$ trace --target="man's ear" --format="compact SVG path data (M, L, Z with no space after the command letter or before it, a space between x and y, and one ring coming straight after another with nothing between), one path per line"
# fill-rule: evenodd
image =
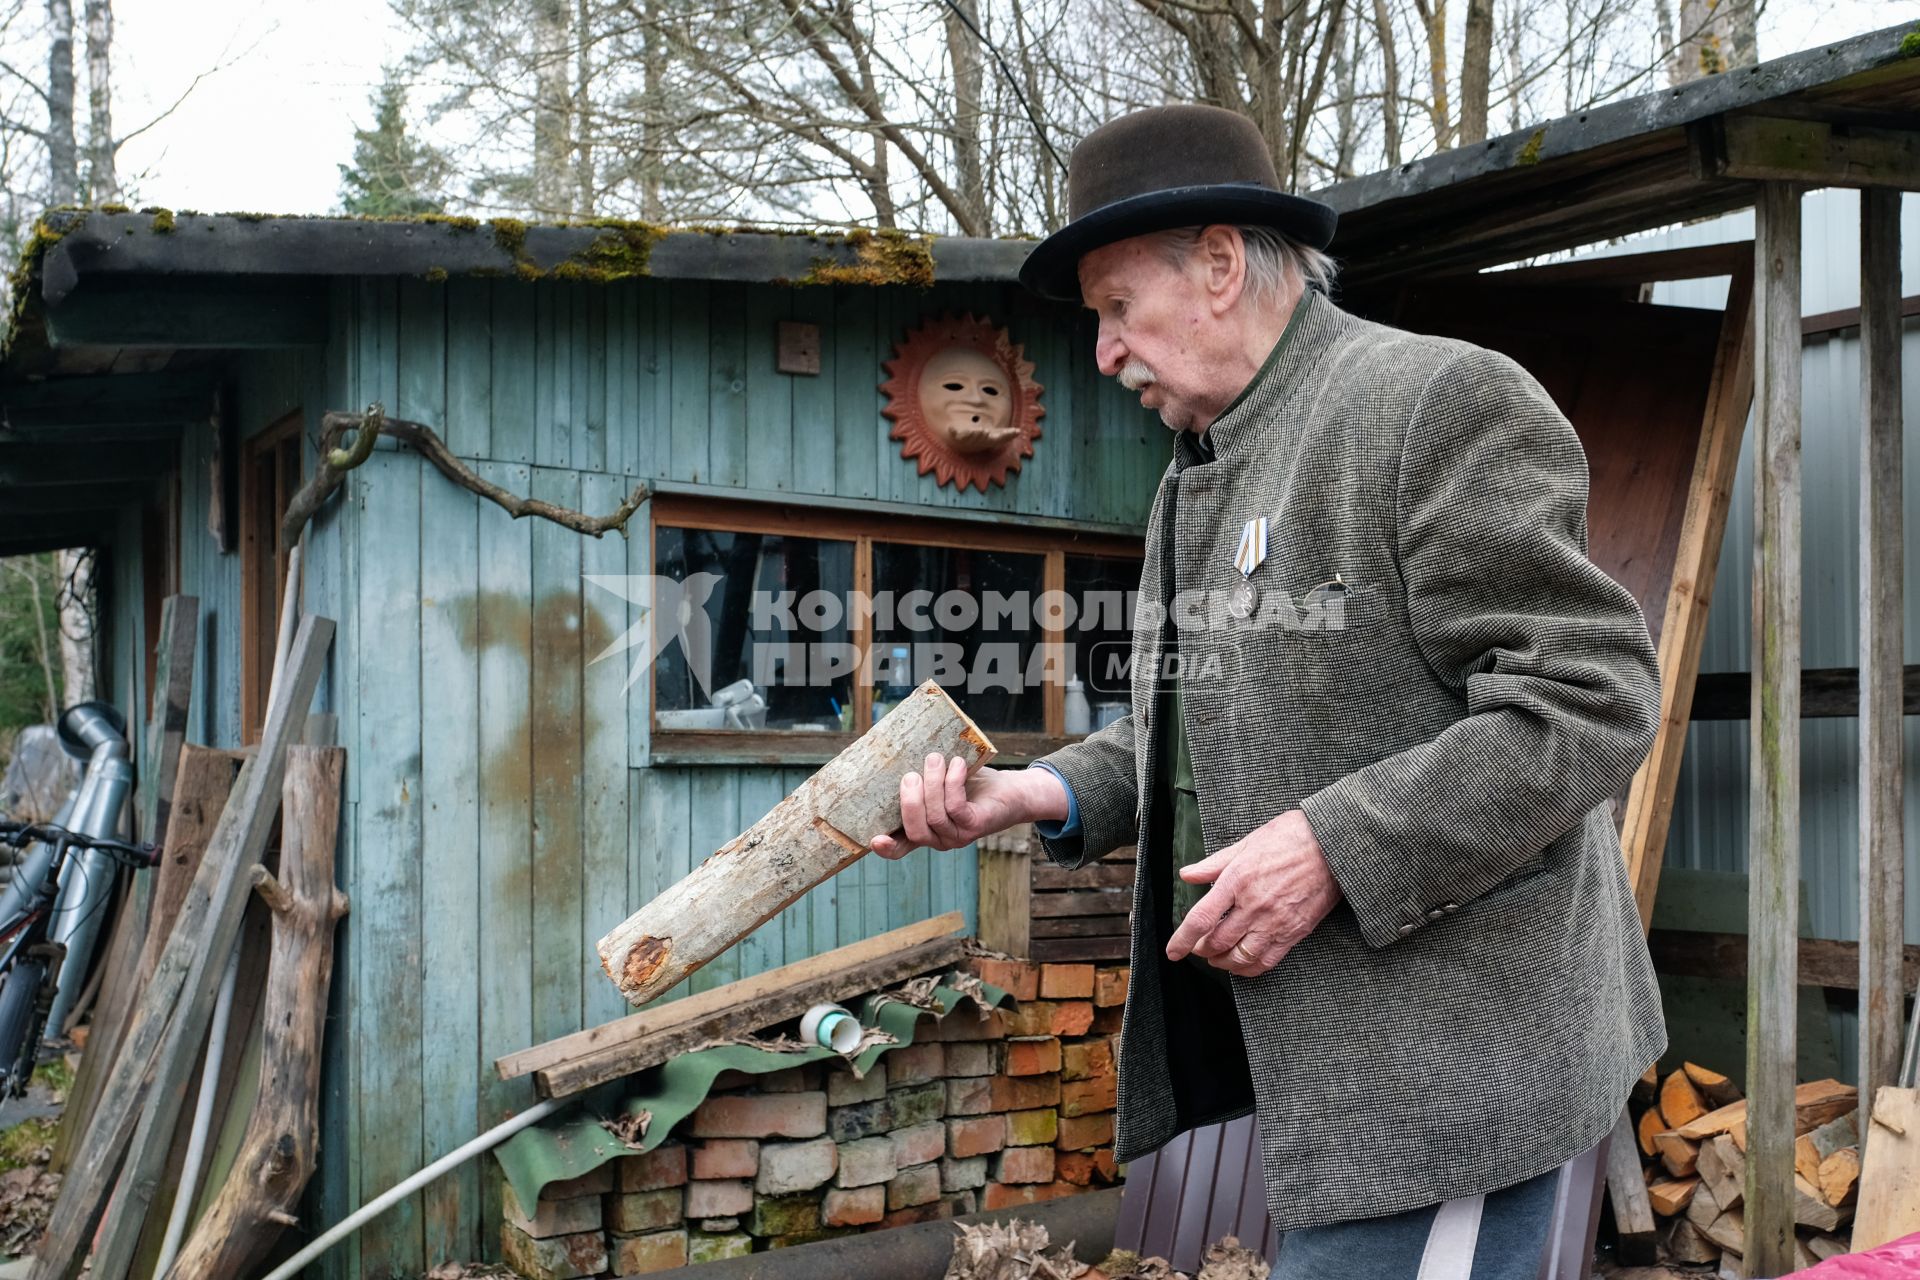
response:
M1194 251L1201 267L1202 281L1209 297L1211 311L1216 315L1224 314L1235 306L1243 293L1246 279L1246 258L1244 241L1237 229L1223 224L1203 228Z

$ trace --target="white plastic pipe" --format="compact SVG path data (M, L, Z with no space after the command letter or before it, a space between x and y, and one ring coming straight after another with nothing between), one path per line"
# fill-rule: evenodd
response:
M290 1280L305 1266L322 1255L335 1244L412 1193L557 1110L571 1100L555 1098L543 1101L478 1136L424 1168L343 1219L266 1276L264 1280Z
M202 1159L211 1124L236 983L240 948L237 942L222 982L212 1017L197 1100L181 1177L153 1275L162 1278L169 1272L182 1244L191 1213Z

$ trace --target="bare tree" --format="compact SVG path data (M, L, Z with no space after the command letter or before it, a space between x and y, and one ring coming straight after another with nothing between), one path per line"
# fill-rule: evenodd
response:
M1483 141L1487 134L1494 28L1494 0L1467 0L1461 70L1459 144L1466 145Z
M84 11L88 76L89 120L87 139L87 191L89 203L116 203L122 196L116 170L116 144L113 136L111 85L112 8L109 0L85 0Z
M73 20L71 0L47 0L48 25L48 74L46 90L47 126L44 134L48 156L48 199L51 204L78 204L80 189L74 115L75 107L75 85L72 36Z

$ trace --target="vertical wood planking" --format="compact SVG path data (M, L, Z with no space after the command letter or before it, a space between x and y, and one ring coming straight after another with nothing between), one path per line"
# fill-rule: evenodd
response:
M739 821L741 772L732 769L690 768L688 828L689 832L689 861L681 876L702 862L744 829ZM683 995L686 990L703 991L740 978L740 947L736 945L724 952L675 990Z
M778 919L769 921L751 933L738 944L740 977L750 977L786 963L784 941L790 920L805 913L805 898L784 909ZM770 768L740 769L737 831L743 831L768 813L785 797L781 770Z
M834 329L833 290L819 286L793 290L791 319L818 326L821 336L821 374L792 377L791 430L792 488L800 493L827 494L835 491L835 442L839 426L835 403L838 334Z
M788 318L792 303L792 289L753 288L748 295L745 337L746 365L746 430L748 445L746 484L755 490L782 491L795 489L794 406L797 384L818 378L782 373L777 366L777 335L779 322Z
M583 674L582 837L584 883L581 968L585 1025L594 1025L624 1015L628 1006L601 969L593 945L633 909L624 898L628 880L629 796L628 708L624 688L630 656L622 652L594 660L627 630L631 617L626 599L604 586L582 583ZM627 541L617 534L580 540L583 572L619 576L626 574ZM588 510L608 511L626 496L620 476L585 476L581 494Z
M1768 182L1759 186L1756 235L1755 557L1753 579L1753 686L1750 730L1755 771L1750 795L1748 1012L1747 1071L1749 1123L1745 1197L1746 1263L1748 1276L1776 1277L1794 1269L1794 1168L1799 839L1801 608L1801 472L1800 191L1789 183Z
M608 470L606 325L608 298L605 286L576 284L570 287L573 304L573 401L576 424L574 443L575 465L586 472L603 472Z
M1879 1086L1897 1083L1903 1043L1904 848L1903 635L1902 344L1900 245L1900 191L1869 187L1861 192L1861 297L1860 372L1862 409L1860 551L1859 881L1860 963L1858 1080L1863 1100L1875 1097Z
M690 871L695 859L692 849L695 803L690 770L654 768L644 771L649 791L646 803L651 831L650 856L643 857L642 868L648 876L641 902L650 901L668 886L682 878ZM690 982L683 982L663 996L663 1000L676 999L692 990Z
M747 482L750 433L747 412L747 300L749 286L732 282L712 284L709 317L710 343L708 397L708 421L709 483L742 488Z
M534 459L537 465L556 468L570 468L574 465L571 366L573 357L572 320L566 282L543 281L533 284L535 321L534 391L535 419Z
M535 358L536 336L534 286L512 280L492 283L492 359L491 364L492 420L490 457L503 461L528 463L534 459L536 421L535 398L537 383Z
M468 278L450 279L445 288L447 323L447 413L445 438L455 455L475 460L492 456L491 427L493 358L492 343L492 286L488 281Z
M703 281L675 281L667 286L667 310L661 317L663 346L668 365L669 410L665 439L670 441L665 474L676 481L703 481L709 477L709 286Z
M885 421L879 414L880 359L876 337L876 292L869 288L838 286L834 288L832 342L835 398L834 421L835 492L844 497L876 497L876 460L886 440Z
M635 677L632 668L645 654L644 647L628 648L620 656L606 660L619 666L623 686L630 678L633 682L623 695L627 718L628 761L632 766L645 768L650 762L652 670L650 666ZM610 572L624 572L630 580L652 575L654 571L653 522L651 499L642 502L628 523L629 536L624 541L625 568ZM644 598L629 609L630 624L640 622L642 606L652 607Z
M516 521L489 502L479 508L479 589L474 622L479 658L479 906L488 941L477 953L480 1037L481 1125L490 1128L533 1102L531 1080L499 1081L490 1067L494 1058L535 1043L532 980L531 768L532 522ZM486 480L515 492L527 493L532 474L525 464L485 463L476 469ZM500 1177L488 1166L482 1174L482 1224L490 1230L502 1215Z
M379 449L354 474L361 544L355 613L365 654L356 691L360 775L358 883L350 889L360 953L354 1041L359 1058L360 1153L364 1184L390 1187L424 1164L422 1135L421 844L422 831L420 614L422 465L417 456ZM423 1222L417 1197L370 1224L358 1239L363 1269L373 1274L415 1272L424 1266Z
M532 520L533 592L530 749L532 756L533 969L535 1033L542 1040L570 1033L583 1025L581 967L586 948L583 937L582 828L582 621L581 535L547 520ZM533 495L558 505L578 509L582 501L579 473L536 468L531 479Z

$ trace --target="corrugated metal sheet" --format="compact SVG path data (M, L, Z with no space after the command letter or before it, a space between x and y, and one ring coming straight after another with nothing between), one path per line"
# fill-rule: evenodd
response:
M1248 1248L1260 1248L1268 1259L1276 1258L1279 1244L1268 1214L1256 1119L1249 1116L1184 1132L1155 1153L1129 1163L1124 1194L1115 1229L1115 1247L1166 1259L1177 1269L1191 1273L1199 1268L1201 1254L1208 1244L1232 1235Z
M1808 667L1856 667L1860 400L1857 333L1809 339L1803 356L1803 662ZM1823 719L1803 722L1802 777L1803 875L1814 935L1839 939L1857 938L1857 720ZM1665 855L1671 866L1744 872L1748 824L1748 725L1743 721L1699 724L1691 729ZM1739 464L1701 663L1702 672L1748 670L1753 513L1751 437ZM1858 305L1858 196L1852 191L1809 192L1803 203L1803 313L1813 315ZM1920 662L1920 330L1909 324L1904 346L1906 578L1906 662ZM1907 721L1907 929L1909 941L1920 941L1920 719ZM1752 214L1745 212L1617 245L1620 253L1744 239L1752 236ZM1902 207L1903 297L1920 291L1920 200L1908 195ZM1722 306L1726 289L1719 281L1697 281L1658 286L1655 300L1680 305ZM1834 1029L1843 1065L1856 1057L1855 1019L1850 1009L1834 1009Z

